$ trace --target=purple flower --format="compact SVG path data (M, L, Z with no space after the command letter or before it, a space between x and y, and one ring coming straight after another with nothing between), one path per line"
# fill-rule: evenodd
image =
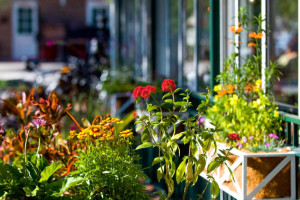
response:
M265 143L266 148L267 147L270 147L270 144L269 143Z
M276 135L272 133L271 134L270 132L269 137L275 138L273 139L277 139L280 138Z
M255 137L253 136L249 136L248 139L251 140Z
M205 120L202 116L199 120L200 123L204 123Z
M38 128L41 126L45 126L46 125L46 121L43 119L35 119L32 121L34 125Z
M239 149L242 148L242 144L239 142L237 142L236 145Z
M200 123L202 128L203 127L202 123L203 124L205 120L203 117L200 117L196 124L199 125Z
M247 141L247 137L243 136L242 139L243 143L246 143Z

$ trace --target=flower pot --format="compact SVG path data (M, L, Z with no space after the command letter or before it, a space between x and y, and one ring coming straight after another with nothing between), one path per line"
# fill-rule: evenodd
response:
M296 199L296 173L295 153L284 149L280 152L262 153L255 153L237 150L232 148L231 152L232 154L226 162L232 171L235 181L233 181L229 170L225 165L221 165L214 174L214 176L220 187L220 189L224 191L237 199L245 200L256 199ZM218 150L226 149L226 145L220 144L218 146ZM206 179L207 174L204 172L200 175ZM211 154L214 152L211 149ZM210 160L213 160L212 156Z

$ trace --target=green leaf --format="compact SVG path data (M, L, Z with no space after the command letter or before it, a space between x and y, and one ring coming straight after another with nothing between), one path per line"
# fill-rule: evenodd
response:
M214 179L211 184L210 190L212 199L216 199L218 196L220 192L220 189L218 184Z
M186 158L184 159L183 160L178 167L176 173L176 181L178 185L181 181L185 171L186 167Z
M159 183L161 179L162 178L164 169L164 164L163 166L158 168L157 173L157 179Z
M137 147L136 150L146 148L155 146L155 144L151 142L146 142L142 144Z
M182 132L172 136L171 139L172 140L177 140L185 134L187 132L183 131L185 132Z
M137 132L143 128L143 125L141 123L138 127L137 125L136 132Z
M52 163L44 169L41 173L41 177L39 181L40 182L46 181L58 170L63 166L63 164L59 162L54 162Z
M165 94L162 98L163 99L167 97L171 96L171 93L169 93Z
M152 163L152 167L153 166L156 164L164 161L164 157L158 157L154 158L154 159Z
M53 196L58 197L59 197L65 192L72 187L76 185L85 180L83 177L78 177L79 176L75 177L71 177L67 178L67 179L63 184L62 188L61 188L59 193L54 193Z
M206 163L205 157L204 156L200 156L198 160L196 170L196 174L200 175L200 173L204 170Z
M88 119L84 118L82 118L81 121L84 127L88 127L91 126L91 125Z
M141 136L141 139L142 143L146 143L148 141L150 136L149 129L145 129Z
M233 181L234 183L235 181L234 176L232 171L230 167L228 166L226 162L224 162L229 171L231 175L231 177Z
M179 92L181 89L182 88L178 88L173 92L175 93Z
M211 172L219 166L219 162L218 162L214 160L215 161L213 161L208 165L207 169L207 173L210 173Z
M173 100L171 99L167 99L166 98L165 103L169 103L172 104L173 102Z

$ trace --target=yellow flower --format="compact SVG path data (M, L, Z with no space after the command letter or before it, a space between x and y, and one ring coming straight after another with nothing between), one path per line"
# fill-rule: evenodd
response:
M218 108L215 104L212 108L213 112L218 112L219 109Z
M263 80L259 79L258 80L257 79L255 83L257 87L261 87L262 81Z
M125 130L121 132L120 131L121 137L127 137L132 138L133 136L133 134L131 130L129 129L127 129Z
M70 133L70 138L74 138L72 137L76 136L77 132L75 130L71 130Z
M235 95L232 95L234 96L230 98L230 105L236 105L238 101L238 97L235 93Z
M254 108L258 108L258 107L260 104L260 99L257 99L257 101L253 101L253 106Z
M279 114L277 110L274 112L274 117L278 118L279 116Z
M111 123L115 123L114 122L118 123L122 123L124 122L117 118L112 118L111 121Z
M219 96L217 95L215 95L214 99L216 103L219 99Z
M220 85L215 85L214 87L214 91L217 92L222 90L222 86L219 84Z

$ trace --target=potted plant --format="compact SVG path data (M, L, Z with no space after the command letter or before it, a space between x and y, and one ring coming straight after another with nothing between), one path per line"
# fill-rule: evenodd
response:
M218 176L219 183L222 189L237 198L245 199L260 198L272 198L295 197L295 179L293 178L295 165L295 155L285 149L278 153L283 142L276 133L281 130L281 122L279 118L278 108L274 101L272 93L272 86L275 78L279 79L279 72L275 63L270 62L263 75L262 65L261 38L267 34L267 30L262 29L262 23L264 20L260 15L250 22L245 14L245 9L242 9L239 16L241 20L238 27L234 26L230 28L235 37L239 37L242 30L249 30L249 38L248 47L251 48L252 55L245 58L244 64L239 67L237 63L238 53L232 53L229 57L225 59L223 72L217 77L219 84L214 87L216 94L214 98L214 106L208 110L207 114L209 119L213 122L220 121L219 126L222 130L218 140L232 144L230 137L234 134L238 134L238 139L233 145L238 148L232 151L234 155L230 157L227 164L230 165L237 182L223 175L230 173L221 170ZM234 47L238 48L239 44L233 42ZM285 179L284 188L280 183ZM247 149L242 151L237 150L237 149ZM250 152L260 152L255 154ZM265 79L260 78L264 75ZM226 117L223 116L225 112Z

